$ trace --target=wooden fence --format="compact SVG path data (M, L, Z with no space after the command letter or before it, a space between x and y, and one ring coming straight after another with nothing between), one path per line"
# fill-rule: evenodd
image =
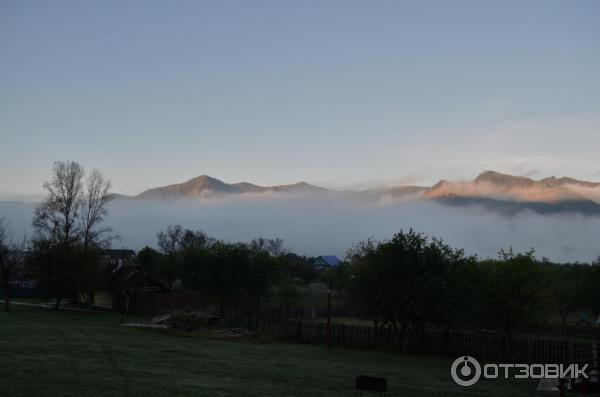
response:
M528 338L515 338L511 344L501 335L451 333L446 331L433 330L417 331L404 331L391 328L384 328L339 324L333 323L331 327L331 345L354 348L377 349L396 351L417 354L428 354L452 356L469 355L482 360L512 363L540 363L540 364L581 362L592 358L594 344L590 342L575 342L567 340ZM308 343L327 344L327 327L326 323L297 320L281 320L264 318L255 320L252 328L274 333L281 337Z
M578 325L568 325L562 328L562 334L565 336L581 338L593 338L600 341L600 326L596 326L588 325L590 326Z
M588 338L596 341L600 341L600 326L592 325L567 325L565 326L526 328L517 330L518 334L533 336L538 335L551 336L555 338ZM297 308L299 309L279 310L264 310L254 313L246 313L242 315L247 317L256 318L283 319L292 320L302 320L306 321L325 320L328 314L326 309L311 309ZM357 313L343 309L332 309L331 316L334 320L342 317L351 318L358 318ZM238 317L234 313L234 317Z

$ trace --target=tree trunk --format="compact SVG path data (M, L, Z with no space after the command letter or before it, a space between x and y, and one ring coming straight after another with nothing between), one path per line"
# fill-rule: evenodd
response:
M8 283L5 283L4 294L5 305L4 309L6 312L10 311L10 301L11 297L10 292L10 287Z
M224 293L221 293L220 302L220 307L219 309L221 318L222 317L224 317L225 313L225 297Z
M59 310L60 308L60 303L61 299L62 298L58 297L57 296L55 306L55 310Z
M88 309L90 309L91 310L94 303L95 297L95 293L94 289L90 289L88 293Z

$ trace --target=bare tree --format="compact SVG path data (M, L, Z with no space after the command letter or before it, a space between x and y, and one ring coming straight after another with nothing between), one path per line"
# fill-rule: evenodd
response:
M165 254L172 255L176 254L180 249L182 245L185 232L181 225L177 225L173 226L169 225L165 232L161 232L157 233L158 243L159 247Z
M98 263L100 256L100 249L109 246L111 238L111 228L101 226L102 223L108 214L108 204L113 198L110 194L111 181L105 179L99 170L93 169L86 179L83 190L80 214L79 213L81 234L82 254L79 265L80 279L83 298L91 305L94 300L95 281L98 268Z
M107 227L99 227L108 214L108 204L112 199L110 192L111 184L110 180L105 180L102 174L97 169L93 169L87 178L83 194L81 208L81 220L82 240L84 249L86 249L92 244L99 245L103 245L109 241L111 229Z
M178 272L178 254L181 252L185 231L180 224L173 226L168 226L165 232L157 232L158 244L160 248L166 255L161 265L161 272L168 284L172 293L174 289L174 285Z
M54 162L52 180L45 183L44 187L48 193L48 197L36 207L34 214L33 225L40 237L47 239L67 247L79 240L81 231L78 224L77 219L82 202L83 188L82 180L84 175L83 169L77 162L66 161Z
M25 239L21 242L14 242L11 229L10 228L3 218L0 218L0 285L4 290L4 311L10 311L11 291L11 286L10 281L16 274L23 265L26 245Z
M62 267L74 268L76 260L73 250L81 239L81 223L79 219L83 198L83 183L84 171L79 163L71 161L59 161L54 163L51 182L45 182L44 187L48 194L47 198L36 207L32 223L37 232L35 238L38 242L45 241L45 244L34 244L38 246L45 246L58 252L60 257L59 261ZM64 290L66 293L66 288L56 288L57 298L56 308L58 309L62 297L59 291ZM51 265L42 261L42 265Z
M57 295L57 309L62 296L73 295L78 300L80 296L88 294L87 300L91 304L100 249L109 245L111 228L101 226L108 213L108 204L112 197L110 193L110 181L105 179L99 171L95 169L84 180L84 170L77 162L69 161L54 162L51 181L43 184L49 196L35 208L33 224L36 231L34 247L43 247L47 255L39 255L38 265L47 269L41 269L41 274L45 274L48 282L53 285L53 289Z
M249 245L251 249L257 252L268 252L271 256L278 257L285 254L285 250L283 246L284 242L283 239L278 238L274 239L267 239L260 237L252 240Z
M10 231L8 225L5 221L4 218L0 218L0 279L1 283L0 286L4 289L5 309L7 312L9 309L10 299L9 284L10 274L10 270L7 265L8 261L9 251L8 243Z
M6 222L4 218L0 218L0 247L4 247L9 237L10 232L8 223ZM2 251L0 251L1 255Z
M269 243L269 251L273 256L278 257L283 256L286 252L286 251L284 247L284 240L280 238L275 238L277 239L271 239Z
M210 237L205 233L201 231L196 231L185 229L181 238L180 248L184 250L190 248L200 249L201 248L206 248L210 246L215 242L214 238Z

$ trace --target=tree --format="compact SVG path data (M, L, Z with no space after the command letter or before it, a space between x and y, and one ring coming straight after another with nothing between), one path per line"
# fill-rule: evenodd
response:
M204 248L209 246L215 242L214 238L210 237L201 231L196 231L185 229L181 235L179 245L181 250L192 248L199 249Z
M597 287L600 285L600 256L593 261L591 266L586 267L586 274L582 293L581 293L583 302L582 306L596 313L600 313L600 288Z
M287 253L286 252L283 246L284 242L283 239L278 238L274 239L268 239L260 237L251 241L249 245L252 250L256 252L265 252L275 257L279 257Z
M174 291L174 284L179 274L179 258L183 245L183 239L185 232L181 225L170 226L169 225L164 233L163 231L157 233L158 244L164 255L161 259L160 272L163 279L165 279L171 291Z
M348 263L344 262L340 262L337 266L330 267L325 269L321 277L326 284L329 290L335 291L338 297L343 298L345 292L349 290L352 280L352 268Z
M48 197L36 207L32 223L35 229L32 247L41 250L34 255L40 276L57 298L56 308L58 309L61 299L71 294L78 298L80 293L89 293L88 301L91 302L93 294L93 284L101 249L108 245L110 229L100 227L108 212L107 206L110 200L110 181L104 179L99 170L93 170L84 182L84 170L78 163L71 161L54 162L51 181L44 184Z
M172 291L174 290L175 281L179 279L187 271L193 272L192 267L189 262L192 258L197 256L198 252L211 246L216 243L215 239L207 235L201 231L196 231L185 229L180 225L169 225L165 231L161 231L157 233L158 244L162 255L154 258L158 264L158 274L160 278L164 279ZM188 284L193 284L197 281L183 280Z
M162 254L154 249L150 247L146 246L138 252L137 257L137 262L141 268L143 272L153 277L160 278L160 267L162 259Z
M26 242L24 238L21 242L14 242L10 228L3 218L0 218L0 286L4 291L4 302L5 300L4 311L10 311L11 291L11 287L10 280L22 269L24 260L24 255L26 247Z
M161 250L164 253L168 255L173 255L177 254L181 250L183 243L183 239L185 232L181 225L169 225L166 230L157 233L158 244Z
M248 301L253 303L253 309L258 310L263 299L267 297L269 290L279 279L279 263L278 258L273 256L268 252L251 250L248 254L249 258L247 271L243 283L243 287L248 298Z
M576 310L586 306L585 295L587 280L589 280L589 266L564 264L558 265L548 264L546 276L547 285L552 303L560 317L562 327L567 326L567 317Z
M102 249L109 246L111 238L111 229L107 227L102 227L102 223L108 214L108 205L112 198L110 191L111 184L109 180L105 180L102 174L97 169L93 169L86 179L83 193L81 199L80 222L82 251L79 260L81 291L87 291L87 300L89 304L93 303L94 297L95 281L97 277L99 263L102 256Z
M484 323L499 328L505 336L510 349L516 328L528 322L531 322L539 318L543 308L544 298L544 270L541 264L535 259L533 250L523 253L514 253L512 249L500 251L500 259L496 261L487 261L480 264L484 267L485 274L481 282L482 298L478 303Z
M109 244L111 228L106 227L99 227L108 214L108 205L113 197L110 193L111 184L110 180L105 180L102 174L97 169L93 169L87 178L82 198L81 209L81 225L83 245L84 249L88 249L91 245L102 246Z
M180 244L183 248L176 253L181 266L180 278L184 287L201 291L205 294L219 299L220 313L224 314L227 306L235 310L242 309L249 311L257 310L268 295L280 277L280 258L273 255L273 251L269 251L270 244L257 244L229 243L212 239L196 232L198 242L205 241L201 244ZM166 241L172 240L167 237L177 233L164 233ZM162 244L163 247L173 247L173 243ZM191 231L183 230L182 235L190 235Z
M53 244L51 240L42 238L34 238L31 243L32 249L31 257L29 260L36 275L40 281L41 285L45 286L48 292L48 297L56 297L55 310L59 309L62 298L74 295L77 291L77 270L75 265L74 252L72 248L68 253L63 245Z
M77 163L69 161L65 162L60 161L54 163L52 181L44 183L44 188L48 194L47 198L37 206L34 213L33 226L40 237L67 248L81 239L81 232L78 218L82 202L84 169Z
M290 279L300 283L306 286L318 279L319 273L314 265L314 258L305 257L292 253L286 253L277 258L279 259L282 275Z
M449 313L455 308L449 307L450 298L457 293L448 276L458 266L471 262L475 258L465 257L462 250L454 250L438 239L429 240L426 236L411 229L407 232L401 231L388 240L383 242L367 241L360 244L348 253L348 259L352 266L352 280L350 292L364 312L370 315L376 327L390 324L395 328L423 329L426 324L445 325L450 323Z

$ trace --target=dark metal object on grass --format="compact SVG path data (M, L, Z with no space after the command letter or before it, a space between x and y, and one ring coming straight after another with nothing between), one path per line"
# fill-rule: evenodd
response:
M356 378L356 392L357 394L363 391L377 392L381 395L387 391L387 379L383 378L374 377L363 375L361 375Z

